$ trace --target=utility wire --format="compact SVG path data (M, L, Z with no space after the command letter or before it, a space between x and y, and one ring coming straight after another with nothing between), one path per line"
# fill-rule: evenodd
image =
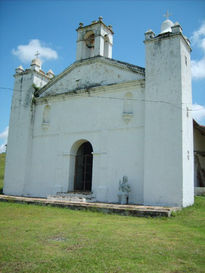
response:
M201 110L201 108L195 109L191 109L187 108L185 109L181 107L176 104L161 100L148 100L144 99L126 98L113 97L103 96L96 96L92 95L88 92L86 92L84 93L88 95L87 97L94 98L106 99L119 100L126 101L124 100L130 101L147 102L155 103L159 103L171 105L179 109L183 109L181 110L192 112ZM8 87L4 87L0 86L0 91L5 90L11 90L17 92L22 92L22 90L14 89ZM70 94L70 96L75 97L81 97L81 95L79 94ZM70 92L66 89L63 89L62 87L61 91L64 91L68 93ZM183 104L187 105L187 103L180 103ZM61 93L56 93L57 95Z

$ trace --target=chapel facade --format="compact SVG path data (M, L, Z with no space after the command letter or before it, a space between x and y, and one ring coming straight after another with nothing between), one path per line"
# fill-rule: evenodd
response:
M173 23L168 19L162 23L161 32L156 35L151 29L145 33L146 63L145 68L112 59L113 31L112 26L107 25L100 18L85 27L81 22L77 30L77 50L76 61L56 77L50 69L47 74L41 70L41 61L37 58L33 60L29 69L24 70L21 66L16 69L10 121L6 163L4 193L10 195L44 197L60 194L71 194L81 193L98 202L118 203L119 181L123 176L127 176L130 189L128 203L134 204L173 206L185 207L194 203L193 146L193 125L190 111L192 103L190 57L191 50L189 41L183 34L181 26L177 23Z

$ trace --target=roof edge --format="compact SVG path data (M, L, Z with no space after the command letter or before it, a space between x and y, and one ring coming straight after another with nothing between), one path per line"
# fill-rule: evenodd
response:
M118 83L114 83L103 85L98 85L90 86L86 88L78 88L62 93L51 94L41 97L36 98L36 102L38 103L42 101L47 101L47 100L59 97L59 98L62 97L68 96L72 97L79 96L82 94L87 94L88 96L92 96L91 94L96 92L100 92L105 91L105 88L111 90L122 88L126 88L125 87L129 88L133 86L134 83L136 86L140 86L144 87L144 79L139 79L141 80L134 80L126 82Z

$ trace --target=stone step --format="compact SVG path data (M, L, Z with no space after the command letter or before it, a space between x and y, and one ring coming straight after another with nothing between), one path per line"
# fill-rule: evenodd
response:
M55 195L49 195L47 198L47 199L52 200L63 200L73 202L96 202L96 200L95 196L91 193L75 193L71 192L73 193L58 193Z

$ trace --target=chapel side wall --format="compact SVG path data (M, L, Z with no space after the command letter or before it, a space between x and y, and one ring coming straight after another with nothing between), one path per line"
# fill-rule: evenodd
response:
M194 151L205 151L205 136L201 133L200 132L197 128L194 128Z
M144 111L144 105L138 102L144 98L144 88L139 85L138 87L127 87L111 91L91 93L94 97L90 98L85 94L76 96L48 98L46 104L50 105L50 123L47 128L42 128L42 116L45 105L43 101L37 103L36 110L36 115L33 138L33 147L32 168L30 188L28 192L29 195L46 196L60 191L64 192L68 190L69 172L71 156L71 148L74 143L81 139L89 140L93 147L93 174L92 189L98 201L111 202L118 202L117 192L118 193L119 180L125 175L127 175L131 186L130 203L143 203L143 165ZM129 122L125 122L123 117L124 95L128 92L132 92L133 98L138 100L133 100L133 114Z
M194 204L194 166L193 143L193 120L191 111L192 105L192 99L191 66L191 59L190 54L191 50L190 47L185 40L181 38L180 41L181 68L181 75L182 109L182 150L183 158L182 156L183 164L183 182L182 186L183 192L183 199L182 203L183 207L185 207Z
M198 172L198 162L203 170L205 170L205 156L200 155L200 152L205 152L205 136L202 134L200 132L197 128L194 127L194 144L195 162L195 167L194 172L195 170L194 177L194 185L195 187L199 187L200 186L200 182L197 174Z

